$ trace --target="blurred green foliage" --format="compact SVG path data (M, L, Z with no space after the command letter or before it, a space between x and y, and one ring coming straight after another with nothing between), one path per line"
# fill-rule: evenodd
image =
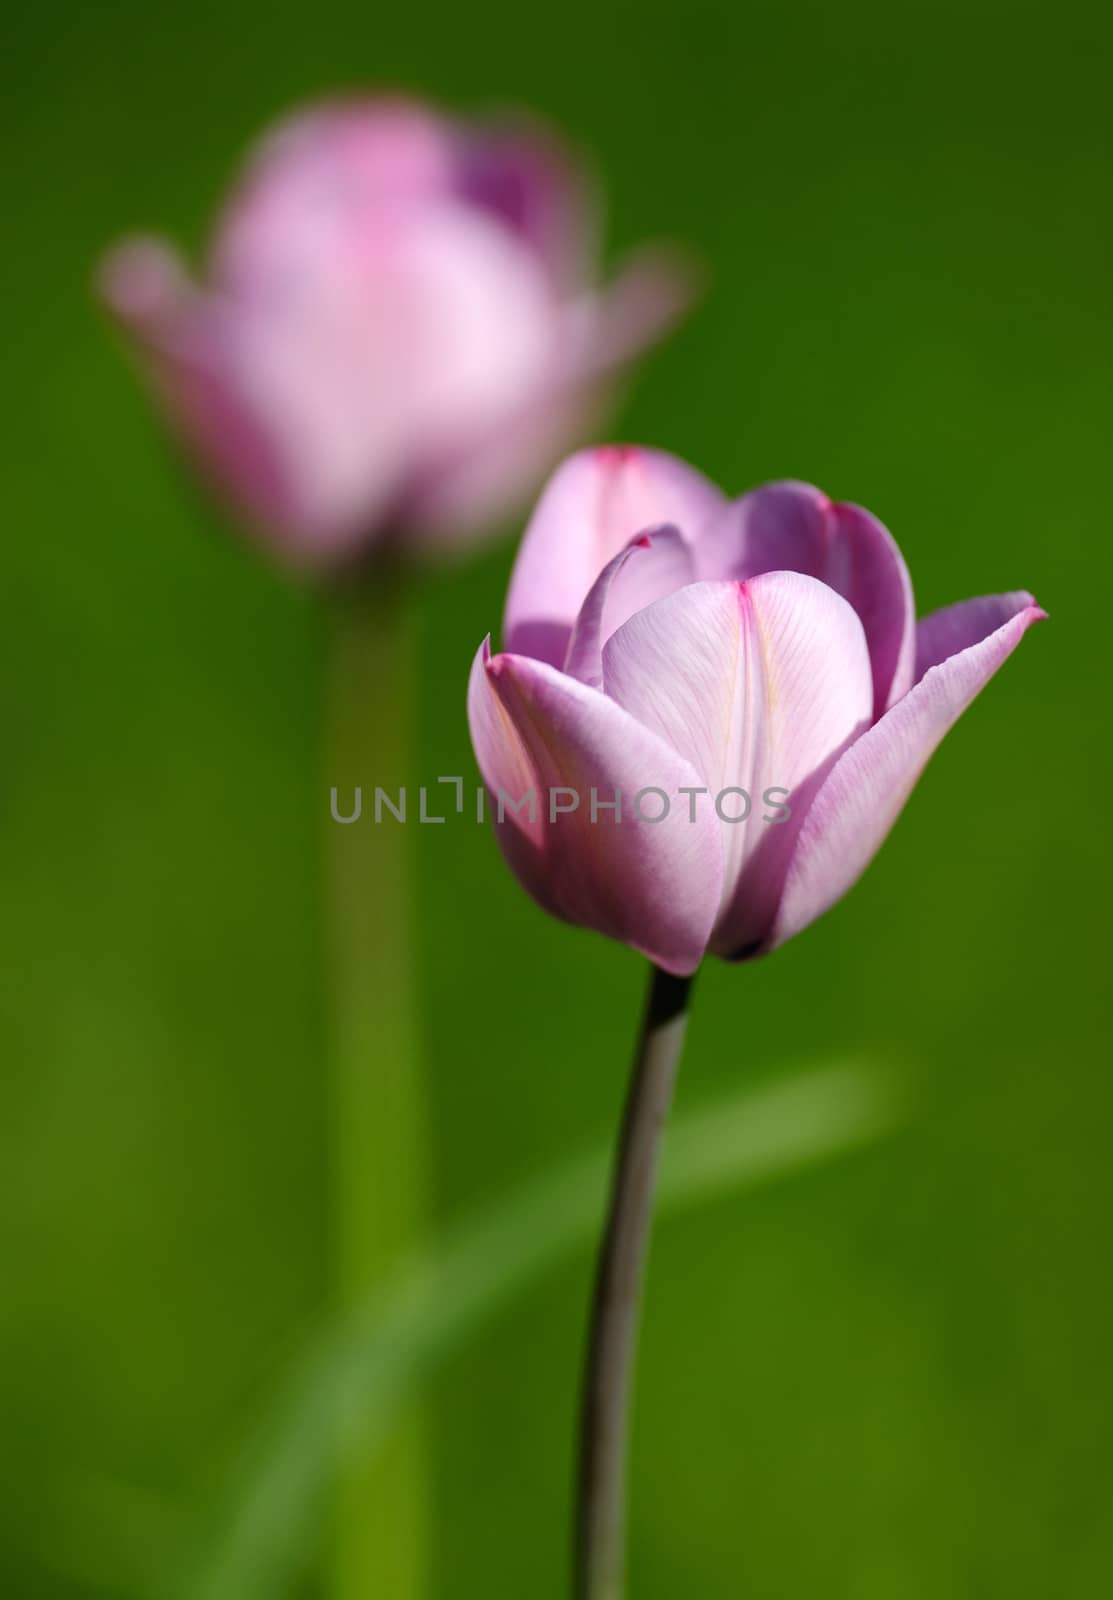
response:
M329 1197L316 869L323 793L317 774L324 621L315 600L267 571L181 478L89 297L91 263L118 232L140 223L196 242L239 148L276 111L338 85L403 83L466 108L525 103L593 148L607 179L616 249L655 233L692 240L714 271L706 306L643 373L620 432L688 455L734 491L773 475L801 475L879 512L903 543L923 610L986 590L1030 586L1051 613L947 741L878 862L846 903L769 962L703 976L681 1101L853 1048L910 1069L919 1087L912 1128L885 1148L660 1227L647 1306L635 1441L632 1588L637 1599L1088 1600L1113 1581L1113 1306L1108 1281L1113 1198L1113 1087L1109 1075L1107 610L1111 476L1109 20L1097 3L796 4L568 4L544 13L496 0L426 13L325 0L308 10L272 4L68 4L11 17L3 73L8 472L0 637L0 940L3 1206L0 1210L0 1592L22 1600L127 1600L208 1508L237 1450L327 1299ZM543 919L508 876L486 831L463 825L421 832L422 969L435 1074L439 1206L446 1219L613 1127L642 978L634 955ZM450 1362L437 1386L437 1597L545 1600L563 1594L573 1400L589 1264L578 1258ZM424 607L422 775L472 771L461 697L475 643L498 622L511 545L431 583Z
M613 1137L605 1137L595 1151L549 1167L498 1201L449 1222L381 1274L369 1294L325 1322L274 1395L212 1515L185 1555L185 1580L168 1591L182 1600L264 1600L290 1592L326 1531L321 1522L337 1499L329 1493L354 1459L380 1470L391 1462L391 1435L442 1362L577 1247L587 1251L596 1245L613 1163ZM848 1061L728 1093L672 1119L657 1195L657 1213L694 1206L795 1174L891 1135L904 1122L908 1097L900 1075L865 1061ZM355 1593L369 1592L368 1576L383 1570L382 1535L362 1553ZM389 1479L372 1505L382 1508L396 1485Z

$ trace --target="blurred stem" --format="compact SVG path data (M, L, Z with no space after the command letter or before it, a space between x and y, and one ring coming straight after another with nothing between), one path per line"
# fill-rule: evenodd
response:
M654 967L627 1095L612 1178L607 1221L598 1260L583 1385L577 1492L575 1600L622 1600L624 1587L629 1409L638 1324L663 1131L669 1110L686 1029L691 978L679 978Z
M352 816L357 786L362 790L362 816L342 825L326 812L333 1056L333 1169L338 1297L345 1312L362 1303L400 1262L423 1244L427 1166L426 1107L416 1013L411 828L417 795L412 785L411 737L415 665L413 596L402 573L381 568L332 596L325 786L337 789L337 814ZM408 1412L379 1460L364 1465L357 1447L340 1475L332 1593L336 1600L367 1600L371 1595L416 1600L424 1591L426 1489L422 1419ZM375 819L376 784L397 801L399 787L407 785L407 822L403 825L386 809Z

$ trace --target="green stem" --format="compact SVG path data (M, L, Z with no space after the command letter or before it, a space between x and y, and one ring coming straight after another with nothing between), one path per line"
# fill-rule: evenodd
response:
M653 1200L663 1135L684 1040L691 979L675 977L654 967L624 1112L613 1174L607 1220L597 1268L582 1396L574 1591L577 1600L622 1600L625 1590L625 1534L630 1396L640 1308L652 1220Z
M356 789L362 790L362 815L350 824L337 823L326 792L329 949L331 991L336 1272L340 1305L346 1311L363 1302L397 1265L423 1243L428 1178L426 1112L416 1014L410 839L418 797L413 785L411 737L414 667L412 603L401 575L379 569L367 582L334 595L328 687L326 788L335 789L337 814L352 816ZM426 1467L421 1418L411 1412L401 1420L385 1452L374 1463L363 1463L355 1449L340 1476L332 1594L335 1600L418 1600L424 1590ZM407 789L407 823L402 825L385 808L375 821L375 786L396 798L400 786Z

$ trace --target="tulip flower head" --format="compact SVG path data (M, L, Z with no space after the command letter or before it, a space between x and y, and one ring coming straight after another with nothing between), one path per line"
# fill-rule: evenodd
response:
M552 477L527 528L512 576L505 615L505 653L492 654L487 640L475 659L468 692L472 739L504 854L526 890L549 912L635 946L668 972L689 975L708 951L733 960L769 951L815 920L852 886L879 848L940 740L1043 612L1026 592L970 599L916 621L909 572L895 542L876 517L796 482L769 485L732 502L690 466L654 450L609 447L575 454Z
M129 334L173 431L244 521L287 558L312 568L336 565L387 539L422 549L461 542L506 515L580 435L618 371L677 317L688 299L687 277L674 260L646 253L604 290L594 284L590 197L586 175L547 132L459 123L407 99L374 98L323 105L295 117L261 141L218 221L203 283L194 283L173 248L156 238L128 239L109 255L100 274L101 295Z

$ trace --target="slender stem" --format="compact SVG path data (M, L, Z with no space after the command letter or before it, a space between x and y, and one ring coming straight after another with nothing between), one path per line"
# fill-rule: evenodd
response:
M425 1096L417 1028L412 916L411 826L396 821L385 807L376 822L373 792L378 784L397 802L397 790L412 780L411 745L414 621L411 598L401 575L381 570L333 596L326 738L325 809L330 939L336 1271L339 1306L348 1312L423 1240L428 1169ZM331 1595L337 1600L364 1600L372 1594L415 1600L424 1592L426 1486L423 1431L419 1415L404 1417L385 1451L374 1465L363 1465L354 1449L340 1475ZM362 788L362 813L358 821L340 825L332 816L328 790L336 786L338 815L352 815L356 787Z
M624 1111L613 1175L607 1221L597 1267L583 1385L578 1480L574 1594L577 1600L621 1600L624 1592L625 1524L629 1407L639 1311L651 1227L653 1198L664 1126L670 1106L687 1023L688 999L692 981L654 968Z

